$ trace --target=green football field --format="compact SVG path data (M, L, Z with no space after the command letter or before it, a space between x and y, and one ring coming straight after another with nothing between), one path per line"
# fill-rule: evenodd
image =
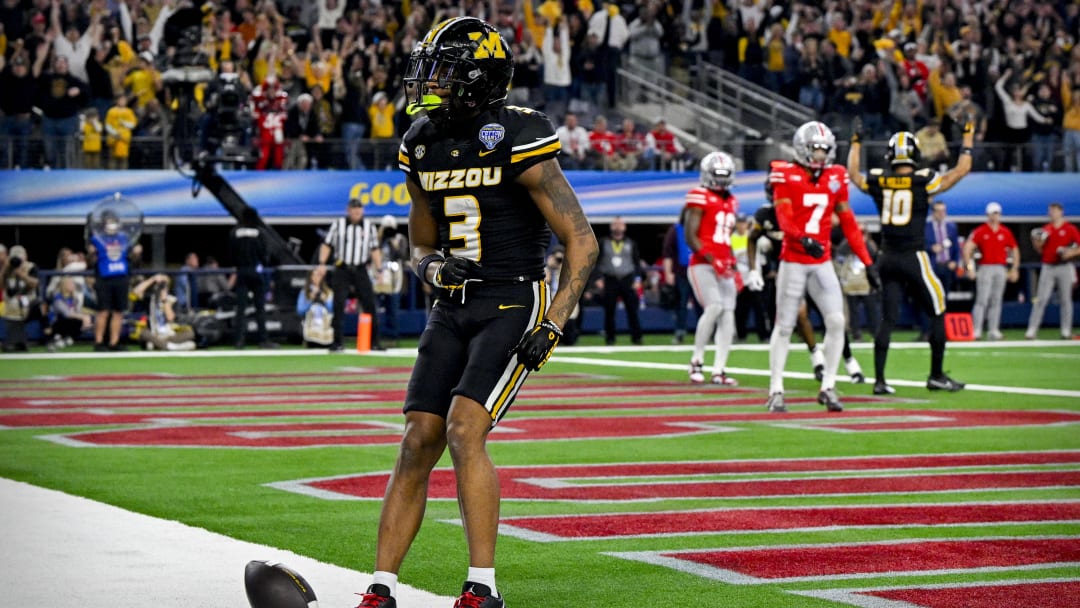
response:
M1045 341L950 345L945 368L969 388L953 395L925 390L927 346L898 338L887 368L898 394L877 399L865 385L838 381L846 412L828 415L817 403L804 347L793 344L788 363L788 414L765 413L768 353L762 345L736 346L728 367L741 384L737 389L690 385L685 377L690 346L671 346L669 336L650 336L645 347L562 346L542 372L530 376L509 414L490 436L489 449L500 471L503 497L497 564L499 588L512 608L682 606L987 608L1001 606L1077 606L1080 595L1080 342ZM87 352L0 358L0 475L370 573L382 490L396 455L404 390L412 365L412 351L404 348L377 355L339 355L291 350L195 352L189 356L134 352L104 357ZM432 475L426 520L400 575L401 582L448 597L458 593L467 562L448 456ZM862 343L855 353L870 376L873 352Z

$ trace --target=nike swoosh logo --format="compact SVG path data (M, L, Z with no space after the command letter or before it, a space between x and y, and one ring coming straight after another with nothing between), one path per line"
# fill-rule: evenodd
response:
M484 151L480 151L478 154L479 157L483 157L494 152L495 152L494 148L493 150Z
M526 306L522 305L514 304L508 305L504 304L500 304L498 307L499 310L505 310L515 308L523 308Z

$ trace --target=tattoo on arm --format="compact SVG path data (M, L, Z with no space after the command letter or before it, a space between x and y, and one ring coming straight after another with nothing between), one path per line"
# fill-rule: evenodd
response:
M560 273L559 289L552 302L549 317L561 325L566 323L585 290L592 269L598 257L595 236L575 194L555 160L543 162L540 187L552 203L555 212L571 221L570 234L559 236L565 240L590 247L584 264L571 264L575 261L568 258ZM568 254L577 248L568 246Z

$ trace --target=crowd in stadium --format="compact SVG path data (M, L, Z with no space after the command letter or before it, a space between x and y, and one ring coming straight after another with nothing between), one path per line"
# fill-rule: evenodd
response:
M1080 62L1080 7L1074 2L915 0L787 2L776 0L594 2L590 0L490 1L246 0L193 4L188 0L4 0L0 6L0 98L3 167L167 167L163 137L184 139L215 151L237 146L257 156L261 168L387 168L410 118L402 110L401 80L410 49L431 24L462 13L487 18L512 42L516 66L509 102L544 109L558 127L573 110L579 126L595 132L603 115L618 141L592 138L593 159L573 167L613 170L661 168L651 157L661 150L647 138L655 125L634 124L626 137L614 107L615 69L631 59L677 78L688 79L699 61L708 61L809 107L842 135L850 118L859 115L871 139L901 128L918 133L931 158L946 158L966 114L978 117L976 170L1077 170L1080 148ZM639 161L610 158L621 148L649 158Z

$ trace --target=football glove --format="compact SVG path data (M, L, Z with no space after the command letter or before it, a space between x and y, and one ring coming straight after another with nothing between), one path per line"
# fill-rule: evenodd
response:
M562 330L552 321L545 319L525 334L511 352L511 356L516 354L519 362L528 370L537 371L548 361L563 334Z
M819 259L824 256L825 250L824 245L808 236L804 236L798 239L808 255L815 259Z
M880 292L882 288L882 283L879 271L876 266L876 265L866 266L866 272L867 280L872 291Z
M745 282L746 288L753 292L762 291L764 287L764 281L760 270L755 269L750 271L749 272Z
M863 132L863 125L860 117L856 116L852 123L851 143L860 143L864 137Z
M448 289L456 289L462 287L466 280L476 277L480 269L479 263L470 259L458 256L450 256L439 266L434 275L433 286Z

